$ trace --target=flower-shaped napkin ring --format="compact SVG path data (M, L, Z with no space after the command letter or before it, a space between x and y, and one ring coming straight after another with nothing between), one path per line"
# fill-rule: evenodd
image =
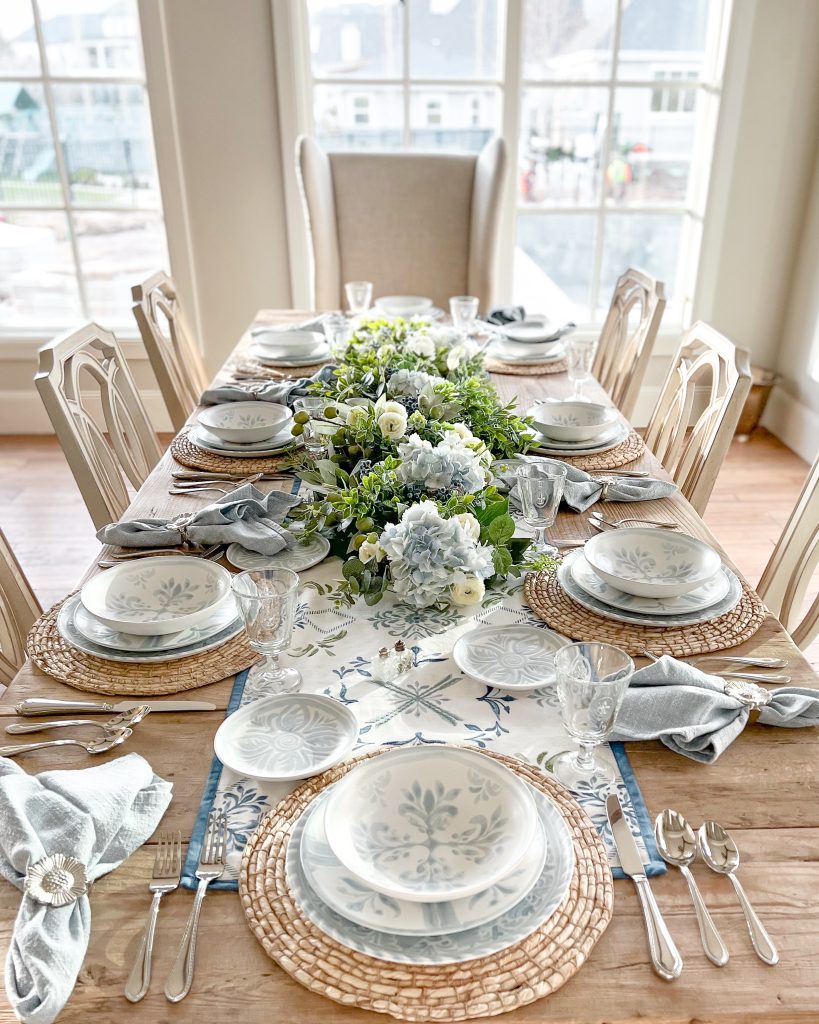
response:
M761 710L772 702L772 692L757 684L749 681L731 679L725 681L723 689L725 693L733 697L749 708L749 723L757 722Z
M87 889L86 867L82 862L68 855L59 853L45 857L27 868L25 883L25 892L38 903L58 907L70 904L86 893Z

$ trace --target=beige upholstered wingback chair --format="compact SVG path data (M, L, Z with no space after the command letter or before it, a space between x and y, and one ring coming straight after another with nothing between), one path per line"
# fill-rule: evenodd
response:
M506 152L502 139L492 139L479 154L458 155L429 153L327 153L310 137L302 136L297 140L296 159L312 253L313 301L315 309L343 309L343 284L352 280L373 281L373 297L394 294L417 294L432 298L436 305L447 310L450 296L477 295L484 310L496 301L494 273Z

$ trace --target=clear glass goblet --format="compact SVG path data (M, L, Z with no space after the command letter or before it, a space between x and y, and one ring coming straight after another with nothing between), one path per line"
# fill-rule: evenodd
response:
M324 318L323 328L331 354L335 359L341 359L347 351L352 332L350 323L346 317L340 314L331 314Z
M595 757L595 748L606 740L612 730L634 670L633 660L617 647L605 643L571 643L558 651L554 658L558 693L564 725L569 736L577 742L579 749L561 754L554 760L552 770L556 778L569 789L576 791L588 782L614 782L615 774L611 767Z
M463 341L467 341L478 314L479 308L479 298L471 296L456 296L450 298L450 312L453 325L461 336Z
M250 669L245 692L252 697L294 693L301 689L303 679L296 668L280 666L279 655L290 646L298 597L299 576L294 572L284 568L242 571L232 579L232 587L251 648L263 655L265 660Z
M567 467L559 463L552 464L530 464L519 467L517 471L517 493L526 524L534 529L534 537L531 548L536 554L545 554L555 557L559 550L548 542L547 529L554 525L559 507L564 491Z
M567 344L566 353L568 378L574 385L573 400L585 401L582 389L585 382L591 378L591 369L596 343L594 339L583 339L573 338Z
M371 308L372 301L373 283L366 281L353 281L345 283L345 292L349 309L352 315L360 315L367 312Z
M328 399L312 396L297 398L293 404L295 414L306 413L309 418L306 422L300 424L303 428L300 435L304 442L305 449L310 456L315 459L326 456L328 449L328 439L336 428L326 422L325 412L328 406L332 404Z

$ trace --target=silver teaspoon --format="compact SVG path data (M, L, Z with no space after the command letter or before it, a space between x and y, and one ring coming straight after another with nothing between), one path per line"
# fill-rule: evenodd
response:
M654 832L660 856L668 863L677 867L687 882L696 915L703 947L708 959L721 968L728 962L729 953L705 904L695 879L689 866L697 857L697 842L695 833L683 815L672 809L666 809L655 818Z
M21 734L65 727L92 726L101 729L107 734L116 733L124 729L134 727L143 720L150 711L150 705L139 705L103 722L79 719L48 721L40 721L32 723L12 723L6 727L6 732L12 734Z
M779 962L779 954L766 930L762 924L736 875L740 862L740 857L738 849L728 832L714 821L706 821L700 827L698 834L698 849L705 863L715 872L728 875L733 885L745 917L752 943L757 954L766 964L774 965Z

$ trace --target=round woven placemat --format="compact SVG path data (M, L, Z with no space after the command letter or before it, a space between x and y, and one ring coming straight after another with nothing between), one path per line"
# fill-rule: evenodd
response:
M274 471L283 465L287 456L278 456L254 458L233 458L212 453L200 448L191 441L186 432L182 432L172 440L169 450L174 459L183 466L196 469L219 472L245 472L249 475Z
M579 469L587 471L616 469L640 458L646 450L644 442L638 433L632 430L624 441L609 450L598 453L580 456L569 456L562 453L551 456L567 462Z
M252 374L272 380L295 379L312 376L325 365L326 361L302 367L276 367L268 365L251 358L247 357L226 368L229 373Z
M561 373L567 371L567 363L565 358L558 359L550 362L530 363L508 363L496 358L487 357L485 361L485 367L487 371L502 375L537 376Z
M315 796L351 769L357 761L385 752L375 751L309 779L283 800L262 820L245 848L239 878L240 896L250 927L268 955L303 986L336 1001L412 1021L456 1021L508 1012L556 991L579 970L611 919L613 899L612 879L604 846L588 816L560 785L537 769L504 755L481 751L503 763L550 798L559 809L572 832L576 861L568 895L559 909L534 933L500 953L459 964L420 966L390 963L361 954L329 938L302 913L289 888L285 871L285 852L293 825Z
M244 631L219 647L203 653L166 663L137 664L108 661L74 649L57 630L57 614L69 595L40 617L29 631L26 642L26 653L42 671L78 690L113 696L150 696L171 694L192 689L230 677L258 661L260 657L249 647Z
M663 627L643 626L607 619L592 612L573 601L562 588L554 572L543 571L528 574L524 583L524 597L533 611L552 628L576 641L600 641L616 645L631 655L640 655L645 649L658 656L665 654L680 657L725 650L746 641L759 629L765 619L766 611L760 599L743 581L741 599L734 609L710 621L681 627Z

